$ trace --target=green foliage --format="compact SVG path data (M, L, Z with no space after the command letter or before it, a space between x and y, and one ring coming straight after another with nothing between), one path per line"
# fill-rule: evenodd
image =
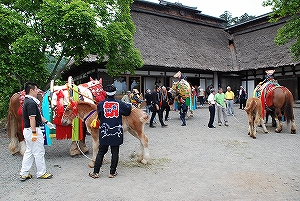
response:
M237 24L245 22L250 20L256 17L256 16L249 15L246 13L239 17L232 17L232 16L231 12L227 11L226 11L221 15L219 17L227 21L227 23L226 27L227 27Z
M4 106L8 105L9 98L13 93L22 89L25 82L29 80L36 82L41 89L46 89L51 80L60 77L60 72L67 68L66 63L72 57L77 64L90 53L98 56L99 62L103 62L107 58L107 65L108 73L113 76L126 72L134 73L134 69L142 67L143 63L140 52L134 47L133 38L135 28L130 15L130 5L134 0L39 0L35 1L21 0L0 0L0 82L4 87L0 89L0 106ZM0 107L0 119L5 112L1 112L8 107Z
M279 29L277 34L275 38L275 41L276 45L282 45L290 42L294 43L290 46L290 51L293 53L295 61L298 61L300 57L300 19L299 15L300 11L300 1L298 0L268 0L263 2L264 7L265 6L271 6L273 11L270 15L270 22L275 22L284 17L289 17L287 21L283 27Z

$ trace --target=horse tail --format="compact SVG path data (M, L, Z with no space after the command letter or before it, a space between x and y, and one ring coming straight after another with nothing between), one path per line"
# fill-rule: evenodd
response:
M248 113L250 111L251 111L255 110L256 106L256 100L255 102L254 98L250 98L247 100L246 107L243 109Z
M16 93L11 97L8 110L7 123L7 133L10 140L9 146L8 146L12 153L13 154L17 153L19 151L18 148L18 142L19 142L17 134L18 124L16 115L15 110L18 110L18 108L14 108L14 102L16 98L17 98L18 101L19 97L15 97L20 95Z
M292 94L287 88L283 88L283 89L285 92L285 105L284 112L287 123L288 123L292 120L294 119L293 109L294 103L293 95Z

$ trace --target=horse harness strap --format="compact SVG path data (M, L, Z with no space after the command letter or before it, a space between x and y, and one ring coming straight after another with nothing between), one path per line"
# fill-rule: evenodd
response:
M83 120L84 124L88 118L96 112L96 110L92 110Z

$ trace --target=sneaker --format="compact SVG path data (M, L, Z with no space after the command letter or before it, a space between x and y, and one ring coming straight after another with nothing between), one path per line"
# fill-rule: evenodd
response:
M53 175L49 173L46 173L41 176L37 178L39 179L50 179L54 176Z
M225 121L225 126L229 126L227 121L226 123Z
M156 126L151 125L148 127L152 128L156 128Z
M165 124L163 125L162 126L162 127L166 127L169 126Z
M186 124L182 124L181 126L186 126Z
M119 174L116 172L113 174L109 174L108 178L109 176L109 178L113 178L117 176Z
M214 126L209 126L209 128L217 128Z
M217 124L220 126L222 126L222 123Z
M28 176L20 175L20 181L26 181L27 179L31 179L32 177L32 175L30 174L26 175Z

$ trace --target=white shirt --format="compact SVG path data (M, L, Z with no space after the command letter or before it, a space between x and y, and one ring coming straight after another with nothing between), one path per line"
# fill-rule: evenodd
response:
M214 95L213 93L209 93L211 94L209 95L207 100L209 104L215 104Z

